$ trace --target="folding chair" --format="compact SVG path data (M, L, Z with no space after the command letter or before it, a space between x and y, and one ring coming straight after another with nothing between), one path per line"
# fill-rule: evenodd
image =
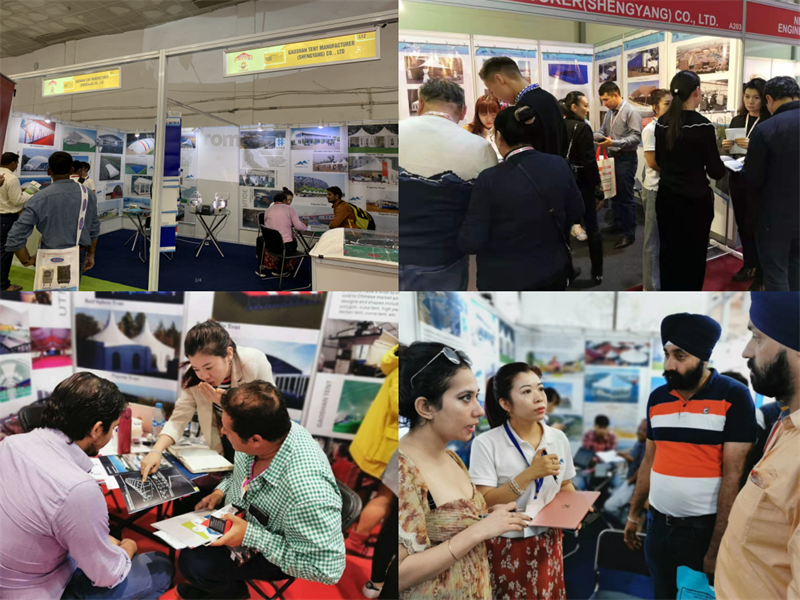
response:
M307 253L300 251L287 251L281 233L276 230L270 229L262 225L260 227L261 234L264 240L264 248L261 256L259 260L259 267L256 273L263 281L278 279L280 280L279 289L283 291L284 270L287 259L300 258L291 276L293 280L299 271L304 259L308 256ZM280 276L263 277L264 261L264 257L268 254L279 259ZM289 289L285 291L295 291L307 289L311 288L311 282L306 286Z
M359 496L352 490L341 482L336 480L342 499L342 532L346 531L356 520L359 516L362 509L362 502ZM260 596L266 600L274 600L276 599L285 600L284 593L297 578L290 576L280 588L272 581L266 580L272 587L274 591L274 595L269 595L253 583L257 580L247 580L246 583L256 591Z
M601 589L600 569L604 569L625 572L650 577L650 573L645 558L644 548L645 534L637 534L643 546L639 551L629 549L624 540L624 531L609 529L601 532L598 538L595 560L595 590L588 600L642 600L635 596L608 589Z

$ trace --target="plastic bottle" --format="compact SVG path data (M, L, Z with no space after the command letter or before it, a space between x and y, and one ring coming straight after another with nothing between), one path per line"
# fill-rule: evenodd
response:
M158 438L165 424L165 417L163 409L163 406L161 402L157 402L155 408L153 415L152 426L153 432L153 436L154 442Z
M118 428L118 454L128 454L131 450L132 418L132 410L128 405L125 409L120 417Z

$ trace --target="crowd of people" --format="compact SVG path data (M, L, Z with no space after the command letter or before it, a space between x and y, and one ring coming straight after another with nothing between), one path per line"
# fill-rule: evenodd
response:
M708 365L722 327L708 316L684 313L666 316L661 325L666 385L652 390L633 448L618 454L627 465L624 478L605 500L601 512L608 522L624 532L625 542L633 552L644 551L657 599L677 598L677 569L683 565L706 575L718 598L787 598L799 594L800 553L796 552L800 531L800 466L796 460L800 406L800 294L753 292L750 313L751 339L741 354L747 359L753 390L776 401L758 411L742 377L719 373ZM562 490L575 490L583 467L575 465L566 434L547 423L548 405L557 403L558 394L546 391L539 368L523 363L506 364L482 386L476 379L468 354L440 343L416 342L400 349L399 412L409 429L399 443L399 585L401 598L565 598L565 568L562 549L562 530L529 526L530 520ZM582 447L594 453L618 449L608 418L600 415L582 440ZM454 442L470 443L469 466L447 446ZM491 428L475 437L477 426L485 415ZM485 404L478 402L479 389L485 389ZM638 534L645 529L644 548Z
M705 280L707 253L714 213L714 193L709 179L730 194L743 249L744 265L732 278L735 282L752 281L750 291L800 291L800 179L794 175L800 156L800 88L794 78L754 79L744 84L741 107L729 127L746 129L745 137L728 141L718 140L716 126L698 111L703 101L702 83L696 72L680 71L672 78L669 89L655 89L646 99L654 118L643 129L641 109L624 99L616 82L604 82L597 91L607 113L599 130L594 133L588 120L590 100L581 92L571 92L562 100L524 79L514 59L495 56L484 63L479 75L489 94L477 99L472 122L458 128L467 111L463 89L453 81L433 79L420 86L418 117L401 121L400 182L404 203L399 222L404 244L400 267L400 290L466 290L469 283L469 256L476 256L478 290L564 290L582 275L573 262L571 237L587 242L591 264L590 287L603 282L603 234L618 236L613 249L622 250L635 243L638 220L636 198L637 177L641 180L641 202L645 219L641 282L646 291L701 291ZM602 187L597 156L614 160L615 196L608 198ZM740 172L726 167L722 158L735 146L748 155ZM601 230L597 212L610 202L613 221ZM646 163L641 165L637 154L641 145Z

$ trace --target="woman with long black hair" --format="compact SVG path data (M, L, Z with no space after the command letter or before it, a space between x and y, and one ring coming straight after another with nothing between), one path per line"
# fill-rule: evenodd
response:
M565 122L567 130L568 148L567 161L577 170L576 181L584 202L584 221L588 242L591 265L591 280L593 285L601 285L603 278L603 246L602 235L598 225L597 212L602 205L602 201L598 202L595 192L601 181L597 163L591 126L586 123L589 107L588 99L582 92L572 91L564 98L563 103L566 115Z
M744 265L731 279L737 282L752 280L749 291L763 291L763 275L759 260L755 236L755 227L757 216L756 206L753 198L749 198L746 183L742 172L731 172L729 176L730 194L737 226L742 245ZM722 140L722 150L731 151L735 145L744 150L748 148L750 135L757 125L771 117L764 92L766 81L760 78L755 78L744 84L741 106L736 116L731 120L730 129L745 129L745 136L734 140Z
M238 347L224 327L215 321L209 320L191 327L187 334L184 346L189 366L182 379L182 391L174 406L171 417L164 427L153 448L141 462L141 472L143 476L154 473L160 465L162 452L181 439L186 426L196 414L207 445L233 463L234 450L226 438L220 435L219 421L222 413L221 399L226 390L252 381L261 380L274 384L271 365L262 351L251 348Z
M655 159L660 169L660 179L656 205L659 232L661 284L662 291L702 291L705 275L707 249L714 213L714 194L708 183L708 177L718 180L723 178L727 171L718 153L715 125L696 111L702 100L701 80L695 72L681 71L674 76L670 85L673 100L667 113L658 119L656 126L656 140Z

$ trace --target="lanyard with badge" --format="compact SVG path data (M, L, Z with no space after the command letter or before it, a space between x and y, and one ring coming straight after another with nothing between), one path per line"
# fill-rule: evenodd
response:
M504 423L504 427L507 435L522 457L528 467L530 467L530 463L525 456L520 446L515 437L512 433L507 423ZM540 478L535 480L535 489L534 500L538 500L539 493L543 485L544 478Z
M52 290L77 291L79 287L80 275L80 240L85 221L88 204L88 188L83 184L75 182L80 187L81 195L80 211L78 220L76 238L76 245L68 248L60 249L45 249L39 248L37 254L34 287L34 291L48 291Z

